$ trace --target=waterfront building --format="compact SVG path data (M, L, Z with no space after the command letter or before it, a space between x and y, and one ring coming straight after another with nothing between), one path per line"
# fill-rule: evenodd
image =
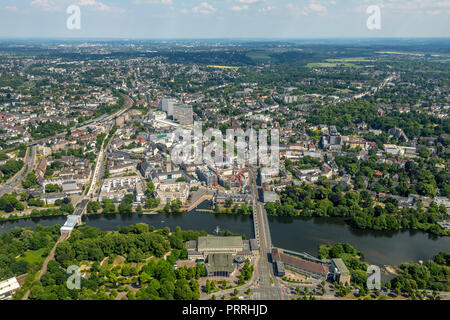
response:
M253 199L251 195L252 194L234 193L216 193L213 199L213 200L214 205L221 205L221 206L225 205L228 199L230 199L233 201L233 205L239 205L243 204L250 205L253 203Z
M188 200L190 190L190 186L186 182L166 181L155 185L156 189L155 191L156 197L160 200L160 204L163 205L170 203L175 200L179 200L184 204Z
M278 259L275 263L276 270L277 274L277 276L281 277L285 276L285 267L283 262L279 260Z
M67 220L60 230L61 234L66 233L70 234L77 225L81 223L81 216L77 215L69 215L68 217L67 215Z
M284 253L282 249L274 248L271 253L272 258L272 262L276 264L278 260L279 261L283 262L284 265L303 273L306 273L317 279L326 279L329 273L329 266L325 264L306 260L289 254Z
M275 192L271 191L263 191L263 202L265 203L272 202L276 202L277 200L277 194Z
M209 277L228 277L234 274L236 270L236 264L233 259L232 254L228 253L214 253L209 255L207 261L205 265L208 278Z
M331 259L331 265L330 272L332 273L333 277L334 280L339 282L341 284L346 284L346 283L350 284L350 281L351 275L343 260L341 258Z
M259 249L255 239L248 240L244 240L239 236L234 236L230 237L200 237L196 240L186 241L186 247L188 251L188 259L192 261L206 261L205 265L208 276L222 276L227 277L233 275L236 269L237 265L243 263L246 259L250 259L259 254Z

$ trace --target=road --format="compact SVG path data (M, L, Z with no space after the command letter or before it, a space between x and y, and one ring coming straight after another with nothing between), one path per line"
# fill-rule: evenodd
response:
M55 244L49 254L45 260L41 269L38 275L37 279L35 279L35 281L39 281L43 275L47 272L47 267L49 262L54 259L56 248L58 245L60 243L67 240L68 236L67 234L62 234ZM29 296L30 292L30 288L25 294L22 299L23 300L27 300Z
M89 190L80 203L75 212L76 215L83 215L85 212L87 204L90 200L94 200L95 197L99 194L100 190L101 180L103 179L105 162L105 157L106 151L114 136L114 134L106 145L103 143L97 157L94 169L90 178L90 186ZM124 108L118 112L112 115L107 117L103 120L105 124L110 121L126 112L133 105L133 101L129 96L122 95L125 100ZM107 124L106 137L108 137L114 124ZM97 184L99 185L97 188Z
M29 142L27 146L31 148L31 156L28 148L27 150L24 162L24 166L17 174L4 184L0 186L0 197L4 194L13 192L18 190L15 190L28 173L34 169L34 165L36 157L36 145L37 145L43 142L47 142L52 139L59 137L67 136L67 131L60 133L53 136L40 139ZM128 95L121 94L125 101L124 107L115 113L104 118L101 122L106 124L111 121L115 118L120 116L130 109L133 105L133 101ZM77 128L81 130L87 128L88 125L97 121L100 118L97 118L92 120L85 123L84 125Z
M79 127L74 128L78 130L83 130L87 128L90 124L97 122L106 123L114 119L115 118L120 116L127 111L133 106L133 101L129 96L122 94L120 94L124 99L125 100L123 108L113 114L108 116L103 119L101 119L103 116L97 118L86 122L81 126ZM47 142L48 140L53 139L58 137L62 137L67 135L67 131L65 131L58 134L48 137L36 140L34 140L28 143L28 146L33 146L39 144L43 142Z
M251 280L237 289L242 293L250 288L252 292L251 295L243 297L244 300L284 300L287 290L286 286L279 281L275 275L273 265L270 261L270 256L272 244L268 220L263 203L258 201L258 188L256 184L257 176L257 168L253 167L249 169L249 177L252 191L253 201L253 217L255 237L258 243L260 250L260 255L255 261L255 270ZM201 299L207 299L214 295L218 298L231 294L235 288L232 288L207 295L203 295Z
M28 174L30 172L34 169L34 165L36 157L36 148L37 147L33 146L27 149L24 159L24 165L21 170L8 180L4 185L0 186L0 196L4 195L4 194L13 192L19 185L22 181Z
M270 233L267 216L264 209L263 204L258 201L258 189L256 185L257 174L255 169L251 168L249 171L253 198L253 216L256 239L260 248L260 257L256 265L255 270L257 277L254 286L254 294L251 299L262 300L284 300L283 287L274 274L273 264L269 260L272 247L272 243Z

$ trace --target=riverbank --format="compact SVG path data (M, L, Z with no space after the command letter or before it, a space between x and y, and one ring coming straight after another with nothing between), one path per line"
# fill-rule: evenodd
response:
M6 217L4 217L0 216L0 227L3 222L4 222L20 220L24 219L39 218L58 217L62 216L66 217L68 214L62 212L58 210L55 211L58 211L52 214L50 213L36 214L30 213L32 214L23 214L21 215L11 214ZM48 211L46 210L40 210L43 211Z
M359 230L352 228L340 219L332 218L306 218L278 217L268 216L273 246L299 252L305 252L314 256L318 256L318 246L322 244L349 243L365 254L365 261L379 266L386 265L394 266L407 261L414 262L421 260L426 261L433 258L438 252L450 252L450 238L435 236L418 230L398 231L379 231ZM140 223L146 223L158 229L168 227L173 231L178 225L183 229L203 231L214 235L218 225L221 230L229 230L236 234L242 234L249 238L254 238L252 217L238 214L221 214L195 211L186 213L172 214L161 213L153 214L98 214L82 216L87 226L95 227L106 231L115 230L119 227ZM47 226L56 224L63 225L66 220L65 216L45 217L14 220L0 223L0 234L15 227L34 227L38 224Z

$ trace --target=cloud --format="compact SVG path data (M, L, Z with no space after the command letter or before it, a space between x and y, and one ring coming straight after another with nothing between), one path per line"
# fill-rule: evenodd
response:
M365 12L367 6L372 5L377 5L381 8L383 8L385 12L402 13L406 13L411 14L412 12L423 15L424 14L429 14L433 15L440 14L450 14L450 0L378 0L378 3L372 3L368 0L364 0L365 5L356 7L355 11L360 12Z
M202 2L201 4L193 8L192 7L192 12L196 13L205 14L209 14L217 11L217 9L213 7L213 6L206 2Z
M6 6L3 8L7 11L13 12L17 12L20 10L15 6Z
M109 6L99 1L95 0L78 0L75 4L81 7L85 6L86 7L90 7L95 10L100 11L112 11L112 8Z
M258 12L262 13L266 13L270 12L276 8L273 6L267 6L269 7L264 7L259 9Z
M46 11L60 11L62 8L56 4L53 0L34 0L31 2L31 6L39 7Z
M263 2L266 0L238 0L238 2L247 4L251 4Z
M311 0L309 4L310 5L305 6L301 9L299 11L300 14L305 15L309 15L310 13L314 13L322 16L327 14L329 12L328 11L327 7L321 4L315 0ZM295 6L291 3L289 3L286 7L289 9L293 9Z
M111 11L120 12L124 12L123 8L114 7L110 6L99 0L34 0L31 2L31 6L40 8L45 11L62 11L70 5L77 5L77 6L90 8L91 10L105 12L113 12ZM161 0L166 1L168 0Z
M171 5L173 4L173 0L133 0L133 3L136 4L154 4L167 5Z
M247 5L242 5L244 6L239 7L241 6L234 6L230 9L233 11L239 11L248 10L249 6Z

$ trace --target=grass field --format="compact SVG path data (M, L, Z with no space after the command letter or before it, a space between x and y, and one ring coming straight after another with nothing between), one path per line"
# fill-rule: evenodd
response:
M43 256L47 249L46 248L42 248L38 250L33 250L27 251L24 255L17 259L20 261L26 261L31 264L36 263L41 263L46 259Z
M247 57L248 57L254 60L267 60L271 59L271 58L269 54L271 53L267 51L254 51L247 53Z
M380 51L375 53L379 54L383 54L398 55L408 55L422 57L426 55L423 53L404 52L387 51ZM440 56L438 55L432 55L435 56Z
M239 70L239 67L232 66L228 66L212 65L211 65L206 66L210 68L221 69L227 69L237 71Z
M328 59L325 61L330 62L365 62L376 62L376 60L373 60L362 57L353 57L355 58L351 58L333 59Z

